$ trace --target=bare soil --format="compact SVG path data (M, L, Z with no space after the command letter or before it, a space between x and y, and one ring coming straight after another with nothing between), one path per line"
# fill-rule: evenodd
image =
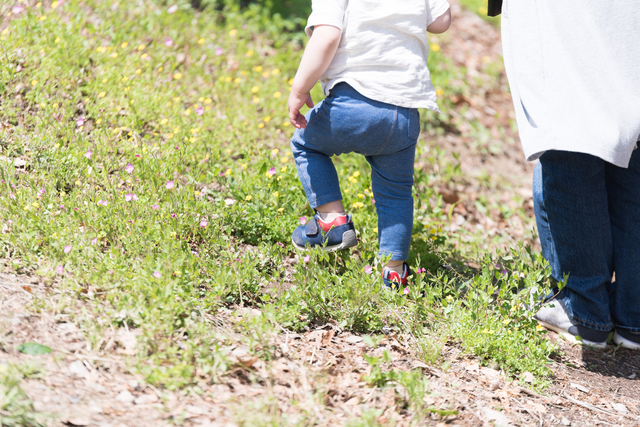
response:
M83 331L66 316L51 312L35 312L35 300L55 307L55 294L37 278L3 274L0 278L0 333L2 337L1 363L37 362L43 367L41 377L24 380L22 386L37 411L50 414L49 426L155 426L167 423L208 426L252 425L272 407L285 414L273 420L275 425L285 425L305 418L324 425L344 425L345 421L373 408L381 409L378 422L394 422L399 426L410 425L411 414L402 415L405 402L402 392L371 387L362 378L371 371L363 355L380 356L386 349L392 356L392 362L384 367L406 370L420 369L429 381L429 393L424 401L433 411L432 425L472 426L485 425L603 425L634 426L640 424L640 397L637 383L640 372L640 353L622 349L598 351L573 346L550 333L563 351L549 363L555 375L553 385L542 395L529 389L527 383L510 380L501 371L480 365L453 346L444 346L443 357L449 368L445 371L420 362L406 337L387 336L374 348L366 344L361 337L340 330L331 324L300 334L284 332L271 338L278 350L276 359L267 362L249 356L246 348L239 344L231 353L236 361L230 372L216 385L204 376L198 384L203 393L173 392L153 387L131 372L126 333L105 338L119 341L112 351L93 352ZM238 309L221 313L217 327L233 335L233 324L246 315L259 314L258 310ZM51 355L31 356L17 352L16 347L26 342L37 342L53 348ZM456 411L457 415L441 416L435 411Z

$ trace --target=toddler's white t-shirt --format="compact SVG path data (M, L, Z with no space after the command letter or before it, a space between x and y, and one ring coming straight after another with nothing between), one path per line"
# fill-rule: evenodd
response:
M363 95L374 100L408 108L426 108L438 111L435 93L427 66L429 47L426 30L429 25L449 9L449 3L445 0L312 0L312 11L305 31L309 37L315 25L330 25L342 30L342 37L336 53L329 67L320 79L325 97L338 82L346 82Z

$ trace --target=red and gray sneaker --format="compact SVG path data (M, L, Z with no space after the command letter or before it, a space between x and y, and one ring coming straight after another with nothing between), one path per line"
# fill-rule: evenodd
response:
M303 250L315 247L321 247L327 251L332 251L341 250L356 246L357 240L355 228L350 216L346 215L337 218L331 222L324 222L317 213L304 225L298 226L294 231L292 235L292 242L295 248Z
M402 274L399 274L393 271L386 267L383 268L382 276L384 284L389 288L393 290L397 290L404 289L408 284L408 277L412 274L408 264L404 261Z

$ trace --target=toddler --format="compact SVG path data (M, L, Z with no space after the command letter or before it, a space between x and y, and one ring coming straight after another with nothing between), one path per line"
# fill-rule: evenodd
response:
M294 80L288 101L289 117L296 130L290 143L300 179L310 204L316 213L310 221L293 232L292 240L295 247L302 249L319 246L327 250L341 250L357 245L355 229L350 215L345 214L337 173L330 156L353 152L364 155L372 170L372 187L378 216L379 256L391 259L383 268L383 280L386 286L393 288L404 287L410 274L407 262L413 223L413 203L412 192L415 149L420 130L419 107L438 111L435 93L426 64L429 48L426 32L441 33L449 28L451 19L450 8L447 0L312 0L312 11L305 30L310 38ZM309 92L320 79L325 99L315 106ZM305 104L311 109L304 117L299 111Z

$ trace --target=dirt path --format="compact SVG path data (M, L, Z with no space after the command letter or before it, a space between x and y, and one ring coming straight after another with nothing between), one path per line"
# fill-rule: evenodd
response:
M361 337L346 333L329 324L302 334L284 333L271 338L279 350L279 357L267 363L248 357L240 344L233 352L237 361L229 374L215 385L205 379L198 383L199 393L179 393L156 389L128 370L131 337L123 334L105 338L118 342L107 352L97 353L91 350L86 334L63 313L34 311L34 300L55 305L55 295L39 280L5 274L0 276L0 335L2 339L1 364L38 365L40 374L23 380L21 386L33 404L35 411L48 414L47 426L157 426L167 422L187 425L216 426L255 425L259 422L252 416L265 416L265 406L283 411L273 425L284 425L304 418L327 425L343 425L345 420L360 416L368 410L379 409L378 421L390 421L402 411L402 392L369 386L362 378L372 372L363 355L380 356L385 349L392 355L392 362L383 368L420 369L428 381L428 389L423 400L432 412L433 425L615 425L634 426L640 424L640 404L637 381L640 374L640 354L620 349L601 351L582 350L559 340L563 353L550 365L556 376L554 384L544 396L527 389L528 384L506 381L502 372L483 366L461 354L455 347L445 347L443 355L450 367L446 372L423 364L401 337L387 336L374 348L366 344ZM244 316L259 313L245 310L240 313L228 311L221 316L217 328L233 335L233 325ZM51 347L53 353L30 357L17 351L18 345L33 341ZM409 425L410 416L395 420L398 425ZM440 416L437 411L456 411L457 415ZM77 307L74 316L81 316L82 307Z

